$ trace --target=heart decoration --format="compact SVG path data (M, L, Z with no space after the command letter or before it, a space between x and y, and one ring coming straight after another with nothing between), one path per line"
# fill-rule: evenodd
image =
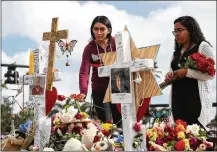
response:
M48 114L52 109L56 102L58 94L57 95L57 91L55 87L52 87L52 91L50 91L46 90L46 117Z

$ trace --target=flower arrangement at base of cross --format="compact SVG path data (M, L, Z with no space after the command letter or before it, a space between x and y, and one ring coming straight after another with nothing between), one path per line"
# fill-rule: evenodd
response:
M180 120L176 120L175 125L166 125L162 122L163 123L158 123L158 122L154 124L153 128L149 129L146 130L146 134L147 148L148 151L200 151L206 151L213 150L213 143L207 141L206 131L202 128L196 124L191 125L187 125L185 121Z
M58 95L58 101L62 101L66 99L74 102L68 102L58 113L51 115L52 121L52 125L50 141L46 146L44 150L51 149L55 151L96 151L94 150L101 151L112 151L116 149L117 144L123 141L123 137L121 141L121 134L117 131L118 127L110 121L106 122L107 123L102 123L98 120L90 119L88 114L82 111L80 104L81 95L73 94L68 97L63 96L65 95ZM106 145L101 147L100 145Z

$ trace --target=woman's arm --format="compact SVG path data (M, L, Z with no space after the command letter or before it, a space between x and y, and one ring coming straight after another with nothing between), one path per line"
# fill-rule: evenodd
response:
M82 60L80 68L79 77L79 83L80 93L83 94L87 95L88 89L89 78L90 68L90 54L89 50L85 48L82 56Z

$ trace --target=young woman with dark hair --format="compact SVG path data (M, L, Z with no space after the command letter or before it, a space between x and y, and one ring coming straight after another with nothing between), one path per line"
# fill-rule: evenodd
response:
M184 16L177 18L174 22L174 31L172 32L175 37L175 44L174 48L175 50L173 54L170 68L172 69L168 72L164 81L168 81L172 79L178 79L172 85L170 97L170 107L171 107L174 120L181 119L185 121L190 125L193 124L197 124L205 128L207 124L211 119L210 114L212 103L211 92L211 81L214 77L208 75L197 70L180 68L179 65L185 63L186 61L185 59L192 54L199 52L205 55L207 58L210 57L215 60L215 55L211 45L205 38L202 32L198 23L193 17L189 16Z
M109 78L105 77L98 77L98 73L97 70L99 66L103 66L103 63L100 57L100 54L109 52L116 51L116 49L114 37L111 36L112 30L112 26L110 20L105 16L97 16L93 21L90 28L91 38L92 38L85 48L83 53L82 62L80 67L79 80L80 92L83 98L83 100L86 96L88 91L88 87L90 68L92 65L92 96L94 105L99 106L95 108L97 113L97 117L103 122L107 121L106 120L105 115L105 110L98 108L99 107L104 107L103 104L104 97L109 83ZM118 111L115 104L110 104L112 116L113 118L113 123L118 123L121 119L121 115ZM120 123L116 125L120 126L122 124Z

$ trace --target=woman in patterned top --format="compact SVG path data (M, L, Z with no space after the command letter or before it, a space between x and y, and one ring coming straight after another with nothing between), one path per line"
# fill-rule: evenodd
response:
M210 112L212 104L211 97L211 81L214 77L210 76L206 73L203 73L197 70L180 68L178 65L186 62L185 59L190 55L199 52L203 54L207 57L210 57L215 60L215 55L211 45L205 38L197 22L193 17L189 16L183 16L178 18L174 22L174 29L173 34L175 37L175 44L174 51L171 63L170 71L166 75L165 81L168 81L172 79L177 79L172 85L170 97L170 107L171 107L174 120L181 119L186 122L190 125L193 124L197 124L204 128L206 127L207 123L211 121Z

